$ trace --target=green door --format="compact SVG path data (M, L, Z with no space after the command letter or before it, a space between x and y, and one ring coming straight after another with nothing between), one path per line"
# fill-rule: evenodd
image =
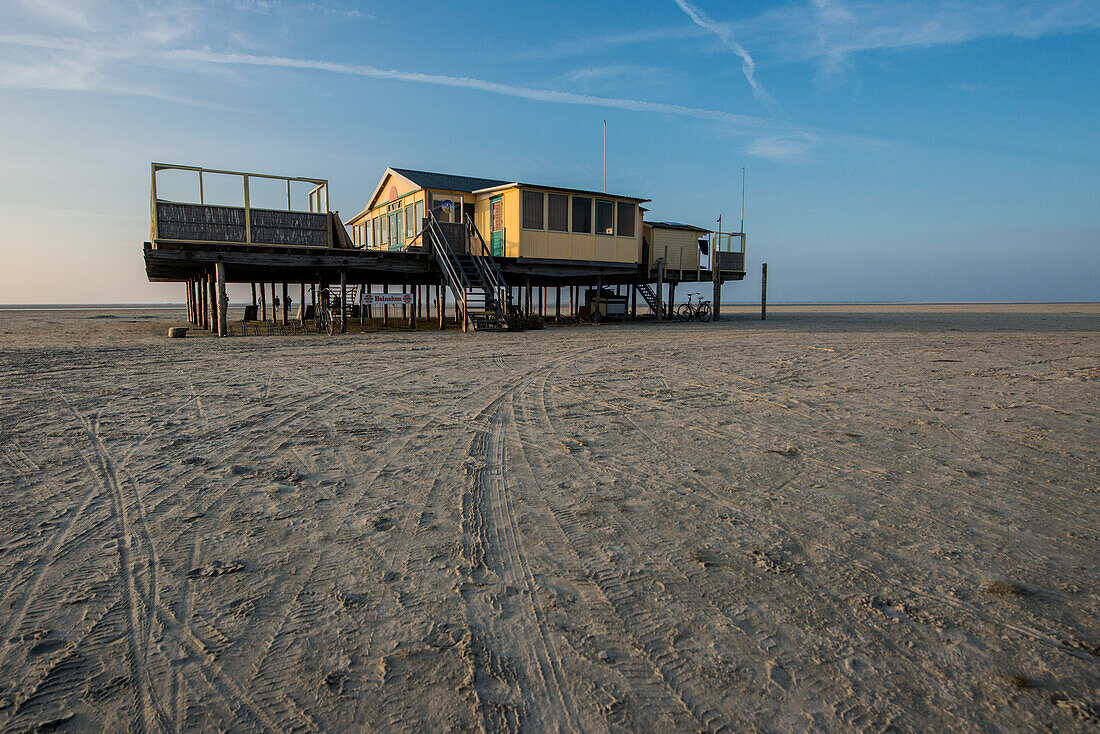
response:
M504 252L504 240L502 206L502 197L498 196L490 199L490 247L492 256L497 257L503 256Z

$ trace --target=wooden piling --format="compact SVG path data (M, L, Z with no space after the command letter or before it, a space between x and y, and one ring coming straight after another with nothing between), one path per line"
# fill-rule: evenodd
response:
M668 306L670 318L675 314L675 290L677 281L669 281L668 288Z
M206 297L209 315L207 328L211 331L217 333L217 305L215 293L215 285L213 273L207 273L206 278Z
M712 253L713 298L712 299L713 321L719 321L721 317L721 281L720 274L721 270L720 259L716 245Z
M662 303L665 263L664 258L659 258L657 264L657 277L656 300L656 321L662 322Z
M264 286L261 282L259 290L259 321L267 321L266 295Z
M600 324L601 316L601 302L603 301L602 284L602 275L597 280L596 288L595 317L594 321L598 325Z
M444 282L441 280L437 288L438 317L440 330L445 330L445 304L446 292Z
M766 320L766 308L767 286L767 264L765 261L762 265L761 296L761 320Z
M306 310L306 295L305 284L303 281L300 285L300 298L299 305L298 320L301 325L304 325Z
M215 284L217 304L217 332L218 336L223 337L228 336L228 324L227 320L228 312L228 298L226 288L225 264L220 262L215 264Z
M250 283L251 293L251 304L254 309L257 305L256 282Z
M560 323L561 315L561 287L557 285L556 289L555 300L555 321Z
M340 270L340 288L341 328L341 333L346 333L347 296L347 275L346 270Z
M631 318L636 320L637 314L637 288L636 284L632 284L629 286L631 294Z
M288 283L284 282L282 284L282 303L281 307L282 317L282 325L287 327L289 319L289 312Z

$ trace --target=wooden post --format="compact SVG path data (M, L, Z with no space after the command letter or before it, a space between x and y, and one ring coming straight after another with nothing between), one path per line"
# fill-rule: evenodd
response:
M288 290L288 284L284 281L282 284L282 325L285 326L288 324L289 313Z
M669 291L668 300L668 306L670 317L675 314L675 290L677 281L669 281L668 287Z
M444 283L442 279L437 287L437 295L439 327L440 330L445 330L445 288Z
M250 283L251 291L251 305L255 308L257 305L256 282Z
M713 316L713 321L719 321L721 317L721 297L720 258L716 249L712 252L713 262L712 268L713 272L713 296L712 300Z
M187 290L185 294L185 304L186 318L189 323L191 323L192 316L191 303L189 281L185 281L185 286Z
M306 309L306 294L304 281L300 285L300 300L299 305L298 320L300 324L304 325Z
M602 276L597 278L596 291L595 314L595 323L599 326L601 318L601 311L600 307L603 300Z
M545 318L546 312L546 307L547 287L545 286L541 286L539 294L539 307L540 317Z
M276 293L275 284L273 281L270 285L271 318L273 325L277 322L276 301Z
M662 322L662 305L663 287L665 267L665 262L663 258L659 258L657 262L657 277L656 300L656 318L658 322Z
M556 286L555 305L555 320L556 322L560 321L561 315L561 286Z
M411 329L416 329L419 306L419 287L416 285L412 285L411 290L412 302L409 309L409 322L408 324Z
M215 264L215 283L217 303L217 330L218 336L223 337L228 336L228 325L227 320L228 300L226 288L225 264L220 262Z
M215 290L215 280L213 272L206 275L206 296L209 310L208 329L217 334L218 322L218 307Z
M631 318L636 320L637 314L637 288L636 284L630 284L631 298Z
M340 270L340 293L341 323L341 333L346 333L347 296L347 274L345 270Z
M259 315L260 321L267 321L266 296L266 290L263 283L261 282L259 292Z
M388 327L389 321L389 305L384 303L383 308L383 325ZM386 284L383 284L382 289L383 294L388 294L389 290L389 286L387 282Z
M761 299L761 320L766 320L766 307L767 285L767 264L766 262L762 264Z
M359 293L359 315L360 331L364 331L365 319L365 285L360 284L358 291Z
M401 320L405 322L408 318L408 308L402 300L401 311ZM401 293L405 296L408 292L408 288L406 284L402 284L401 289Z

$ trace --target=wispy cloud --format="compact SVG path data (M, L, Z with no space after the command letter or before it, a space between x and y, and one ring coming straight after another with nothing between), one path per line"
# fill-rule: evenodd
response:
M820 146L822 141L818 135L807 132L799 133L764 136L751 141L746 150L747 153L755 157L785 163L799 163L804 162L812 151Z
M825 74L834 74L850 66L853 57L865 52L922 48L965 43L981 39L1006 37L1033 38L1100 28L1100 2L1072 0L930 0L920 3L892 0L815 0L770 10L752 18L738 20L731 24L738 35L763 52L786 60L815 62Z
M588 56L607 53L615 49L626 46L699 37L704 31L697 27L688 25L677 27L666 27L639 30L620 34L610 34L560 40L541 47L528 48L509 56L510 59L519 61L564 58L574 56Z
M742 128L755 129L782 124L762 117L719 110L627 98L599 96L505 84L472 77L462 77L380 68L374 66L275 56L215 52L201 49L167 51L165 57L173 60L211 64L303 69L370 78L392 80L473 90L542 102L579 105L631 111L661 113L725 123Z
M698 26L716 35L724 45L734 52L742 61L742 71L752 90L755 97L771 111L776 114L780 107L755 77L755 60L735 38L729 25L715 21L695 6L685 0L674 0L683 12Z

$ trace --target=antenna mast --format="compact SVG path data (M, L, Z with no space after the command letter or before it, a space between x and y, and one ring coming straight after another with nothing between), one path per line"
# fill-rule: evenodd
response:
M742 186L741 209L741 223L740 232L744 235L744 216L745 194L745 167L742 167Z
M603 186L602 191L606 194L606 120L603 120Z

